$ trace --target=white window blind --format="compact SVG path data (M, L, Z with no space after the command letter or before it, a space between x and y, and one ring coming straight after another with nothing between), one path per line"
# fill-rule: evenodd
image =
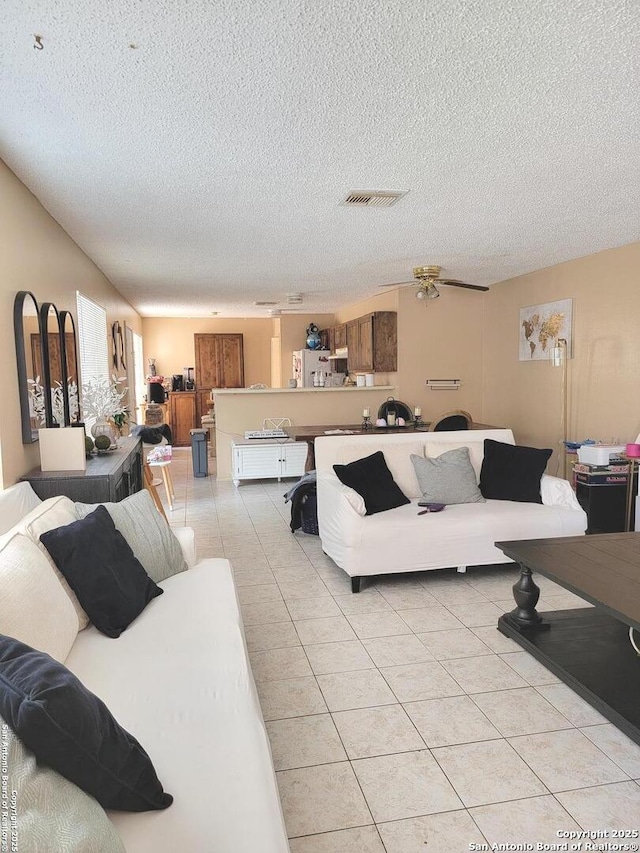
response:
M89 379L110 378L107 336L107 323L106 310L97 303L77 291L78 342L77 341L80 364L80 371L81 383L85 384ZM87 426L92 425L86 420Z

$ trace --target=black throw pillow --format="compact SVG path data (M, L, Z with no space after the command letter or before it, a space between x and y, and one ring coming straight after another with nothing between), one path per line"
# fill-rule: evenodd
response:
M172 804L174 798L164 791L149 757L137 740L119 725L103 702L86 688L67 668L47 655L5 635L0 635L0 715L41 763L48 765L95 798L103 808L136 812L163 809Z
M521 502L542 503L540 483L548 461L552 453L552 449L540 449L523 446L517 446L488 439L484 440L484 453L479 484L482 495L488 499L507 500Z
M91 621L101 633L116 639L144 609L151 600L163 592L147 574L121 533L117 530L109 513L104 506L100 506L85 518L41 534L40 541L45 545L56 565L68 582Z
M334 471L343 484L353 489L363 498L366 509L366 516L398 507L410 502L396 483L387 465L382 450L369 456L345 465L333 465Z

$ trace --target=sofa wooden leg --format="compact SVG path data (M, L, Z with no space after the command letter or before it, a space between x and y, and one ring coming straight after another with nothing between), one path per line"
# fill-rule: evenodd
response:
M361 577L357 576L355 577L351 577L351 581L352 593L359 593L361 581Z
M466 573L467 569L467 567L465 566L458 566L457 568L457 572L460 573Z

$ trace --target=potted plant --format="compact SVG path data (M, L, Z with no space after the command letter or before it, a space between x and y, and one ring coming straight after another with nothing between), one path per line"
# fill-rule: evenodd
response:
M118 428L123 426L129 414L129 410L124 402L128 390L127 386L120 390L120 383L124 382L126 377L119 377L112 375L111 379L101 377L89 379L82 387L82 402L85 421L90 418L96 420L91 429L92 436L104 435L108 436L111 442L111 448L115 447L118 436Z

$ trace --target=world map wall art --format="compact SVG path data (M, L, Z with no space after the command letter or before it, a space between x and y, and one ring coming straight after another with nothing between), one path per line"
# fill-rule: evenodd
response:
M551 356L551 349L555 346L558 339L564 339L567 343L567 356L572 358L572 299L565 299L547 303L520 308L519 353L519 361L548 360Z

